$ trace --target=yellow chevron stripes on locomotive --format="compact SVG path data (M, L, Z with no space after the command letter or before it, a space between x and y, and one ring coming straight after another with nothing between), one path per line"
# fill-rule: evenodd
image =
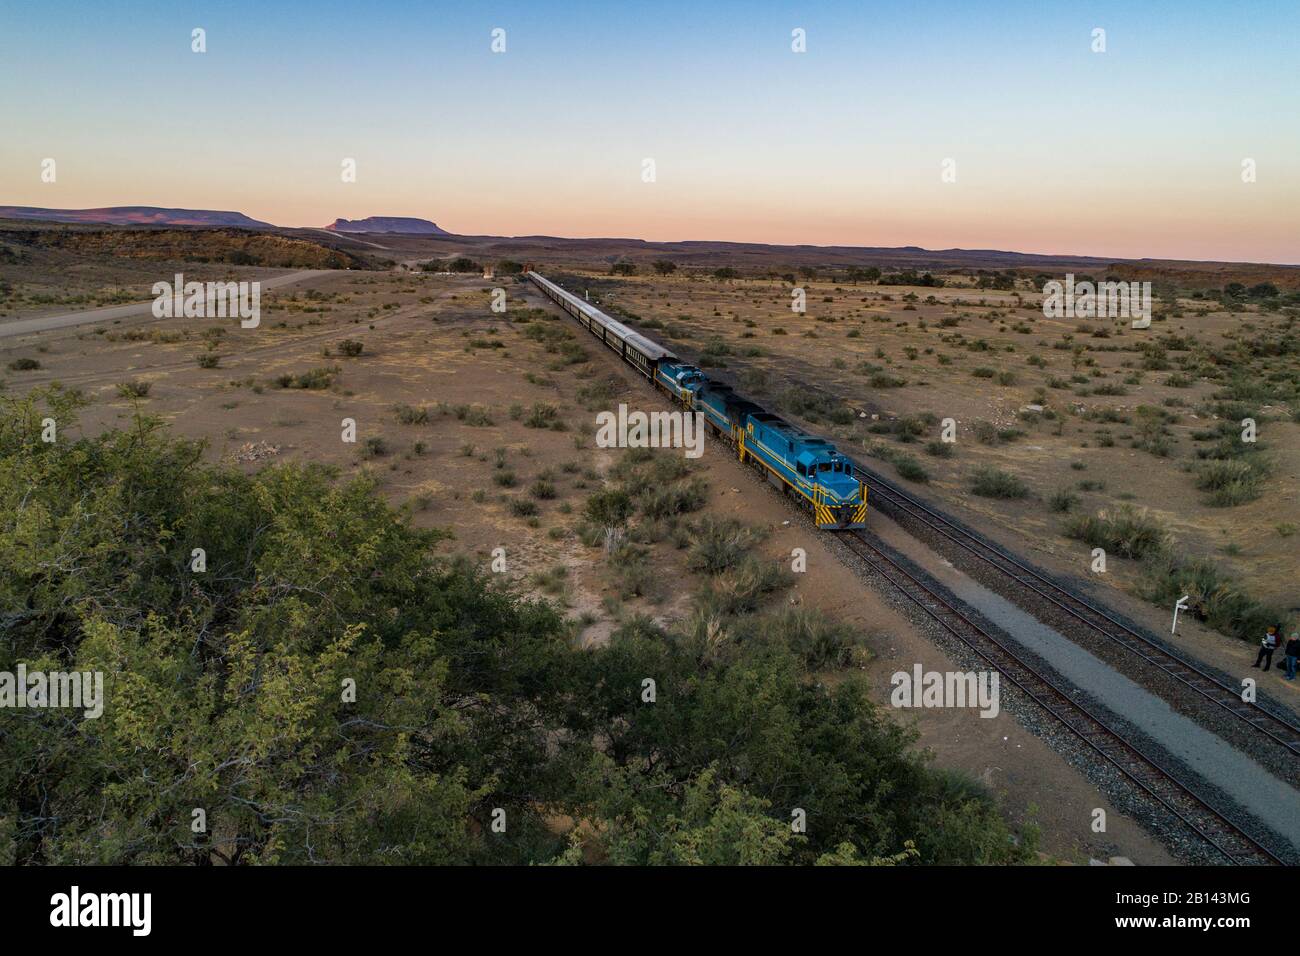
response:
M818 504L814 506L815 510L815 520L818 525L832 525L836 524L836 520L828 507L824 505Z
M867 504L864 502L856 507L854 514L854 523L860 523L865 522L867 513Z

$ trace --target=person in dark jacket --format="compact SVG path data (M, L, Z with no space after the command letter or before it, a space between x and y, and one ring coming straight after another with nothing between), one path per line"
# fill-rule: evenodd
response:
M1258 669L1262 660L1264 664L1263 671L1270 670L1273 655L1277 648L1279 639L1278 628L1274 626L1269 626L1266 633L1261 641L1260 649L1253 667Z
M1286 643L1284 651L1286 660L1286 680L1295 680L1298 658L1300 658L1300 632L1293 632L1290 636Z

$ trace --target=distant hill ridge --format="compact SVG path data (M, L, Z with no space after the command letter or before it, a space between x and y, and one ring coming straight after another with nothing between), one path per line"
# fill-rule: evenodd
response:
M256 220L241 213L232 211L199 210L146 206L124 206L89 209L58 209L18 206L0 206L0 219L33 220L76 223L123 225L240 227L245 228L275 228L272 224Z
M405 254L472 255L485 260L506 259L543 264L565 261L575 255L610 263L624 257L649 270L655 258L670 258L681 266L701 268L731 267L780 273L804 265L830 269L873 265L886 270L1034 269L1047 273L1079 272L1114 273L1121 264L1128 280L1177 277L1193 285L1220 286L1231 280L1253 283L1267 279L1286 289L1300 289L1300 265L1113 257L975 249L930 250L914 245L895 247L797 244L783 245L717 240L652 241L630 238L569 238L539 235L509 237L462 235L447 232L430 220L413 217L373 217L357 220L338 219L325 227L284 227L258 221L237 212L142 206L125 206L78 210L0 205L0 220L41 221L85 226L234 228L269 231L320 243L322 231L340 235L388 234Z
M323 227L327 230L345 233L395 233L417 235L437 235L444 236L452 235L438 226L434 222L424 219L412 217L369 217L359 220L336 219L332 224Z

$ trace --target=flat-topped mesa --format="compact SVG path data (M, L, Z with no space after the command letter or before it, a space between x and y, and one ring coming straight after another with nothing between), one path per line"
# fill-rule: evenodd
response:
M412 217L369 217L358 220L337 219L331 224L324 227L326 230L347 233L393 233L423 235L452 235L430 220Z

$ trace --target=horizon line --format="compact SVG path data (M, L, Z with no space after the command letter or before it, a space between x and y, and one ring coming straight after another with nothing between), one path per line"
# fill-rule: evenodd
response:
M431 239L465 238L496 239L554 239L564 241L617 241L653 244L709 243L774 248L790 247L815 249L916 250L931 253L954 252L979 253L983 252L1058 259L1089 259L1137 263L1174 263L1252 265L1300 269L1300 262L1271 262L1241 259L1205 259L1146 256L1138 257L1112 256L1093 253L1028 252L1018 249L1007 249L990 246L932 248L911 243L887 246L807 242L767 242L718 238L700 239L650 239L641 237L604 235L566 236L543 233L531 233L510 235L493 233L458 233L447 230L433 219L411 214L377 214L355 219L338 216L325 225L287 225L260 219L236 209L218 209L136 203L70 208L35 206L0 203L0 208L37 209L66 213L135 208L231 214L243 216L263 226L275 229L297 229L323 231L346 237L353 233L329 230L327 226L339 220L350 221L389 218L419 219L445 230L443 235L390 232L357 233L356 235L395 235ZM237 225L152 223L119 223L92 221L65 225L148 226L162 228L251 228ZM32 217L9 220L15 222L61 222L57 220Z

